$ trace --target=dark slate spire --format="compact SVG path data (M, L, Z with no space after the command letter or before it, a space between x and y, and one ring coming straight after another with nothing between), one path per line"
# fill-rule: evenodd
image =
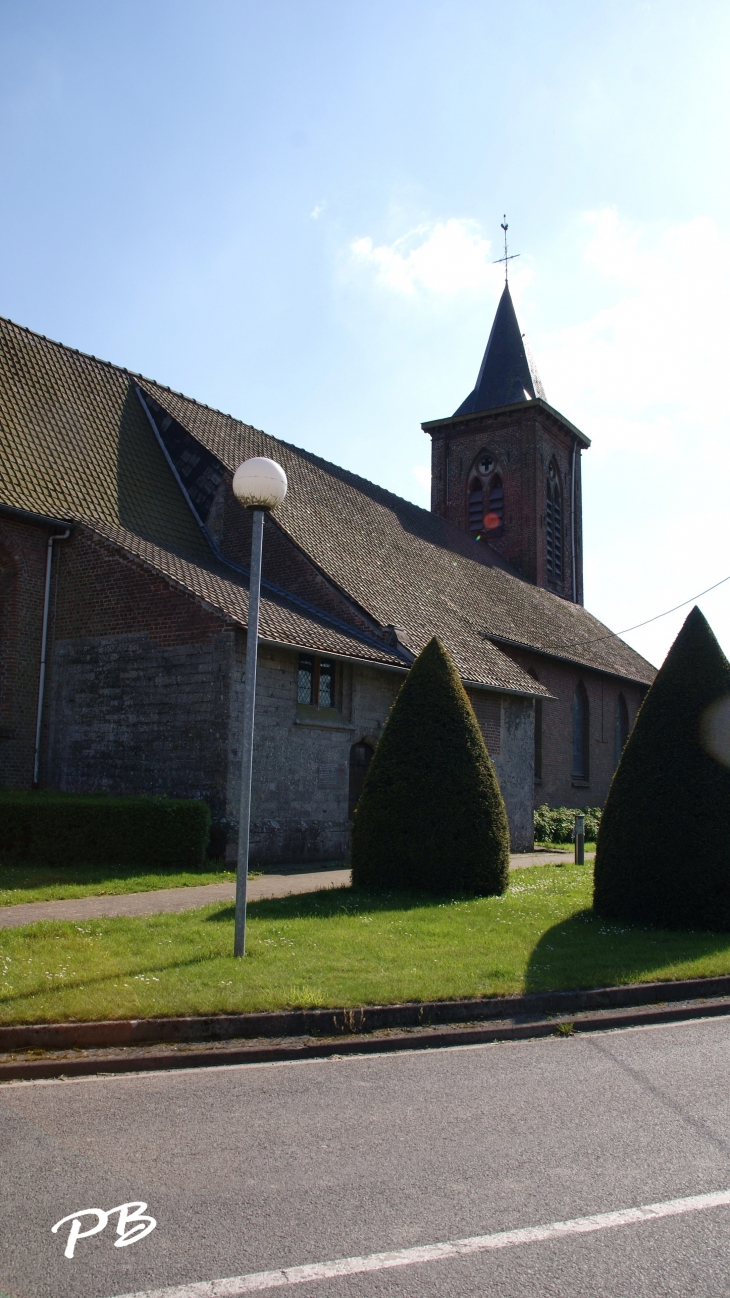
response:
M457 410L454 415L466 414L545 396L544 391L521 334L508 286L506 284L497 310L475 388Z

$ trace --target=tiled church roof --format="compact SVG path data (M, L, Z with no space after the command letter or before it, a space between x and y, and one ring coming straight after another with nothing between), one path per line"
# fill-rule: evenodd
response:
M291 487L274 520L307 556L382 628L396 625L414 653L435 633L449 646L465 679L496 688L531 693L544 692L494 641L519 645L640 682L651 682L654 668L582 608L474 558L470 538L447 522L340 468L148 380L48 340L7 321L0 321L0 500L16 507L82 522L239 623L246 624L246 581L217 561L181 495L134 393L136 383L232 472L242 459L261 454L277 459L286 470ZM394 664L404 661L374 629L374 640L284 598L267 595L262 604L262 634L268 639Z

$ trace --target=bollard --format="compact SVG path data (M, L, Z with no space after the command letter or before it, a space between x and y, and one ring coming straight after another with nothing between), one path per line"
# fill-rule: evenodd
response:
M575 844L575 864L584 864L585 819L583 814L576 813L575 818L573 835Z

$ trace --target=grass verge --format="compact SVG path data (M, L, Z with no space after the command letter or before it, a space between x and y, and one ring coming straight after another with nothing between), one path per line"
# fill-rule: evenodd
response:
M343 888L251 904L246 959L233 960L233 907L217 905L175 915L90 920L82 924L51 922L0 931L0 1021L7 1023L161 1016L458 998L730 973L730 934L672 932L608 923L593 916L590 906L592 875L590 868L541 866L512 872L508 894L500 898L441 900L415 894L371 894Z
M114 895L176 887L195 886L211 883L235 880L235 873L218 866L204 871L184 871L162 868L155 872L140 872L139 868L117 867L112 874L108 866L97 867L77 865L61 869L41 865L0 863L0 906L100 895Z

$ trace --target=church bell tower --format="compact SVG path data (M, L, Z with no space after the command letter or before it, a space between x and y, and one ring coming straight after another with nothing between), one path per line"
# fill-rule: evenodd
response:
M431 510L472 535L476 554L485 563L499 563L498 555L525 579L573 602L583 604L581 477L581 450L590 446L589 439L549 404L520 330L508 286L506 282L474 389L451 417L423 423L422 427L432 438Z

